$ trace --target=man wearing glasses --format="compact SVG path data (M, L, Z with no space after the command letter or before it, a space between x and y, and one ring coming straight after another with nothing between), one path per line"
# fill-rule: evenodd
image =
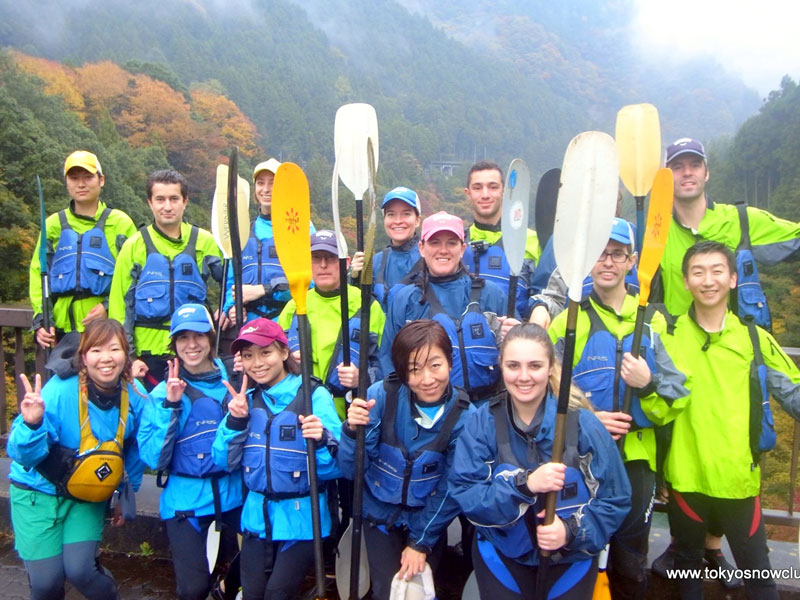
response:
M644 599L647 587L646 563L652 506L655 493L655 437L652 425L641 410L640 399L658 396L670 403L689 394L685 386L686 377L676 369L659 336L666 332L666 321L660 313L649 314L637 359L630 353L639 297L627 293L625 276L634 266L638 257L633 248L634 237L631 225L623 219L615 218L607 246L591 271L592 286L590 294L582 300L576 326L574 381L584 392L596 411L596 415L614 439L625 436L623 456L633 492L631 510L619 530L611 538L608 568L612 597ZM563 352L567 313L562 311L552 322L549 331L559 357ZM634 396L630 415L621 411L626 386L631 386Z

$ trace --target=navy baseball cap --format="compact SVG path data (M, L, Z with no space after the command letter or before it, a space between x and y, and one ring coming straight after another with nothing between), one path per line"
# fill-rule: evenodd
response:
M406 187L400 186L391 190L385 195L381 205L382 210L390 201L397 199L404 202L416 210L417 214L421 214L421 210L420 201L417 193Z
M185 331L191 331L201 333L206 333L213 330L213 322L209 313L205 306L201 304L188 303L181 306L173 313L170 328L170 335L171 337L180 332Z
M706 154L703 144L697 140L689 138L680 138L667 147L665 164L668 164L675 158L680 155L689 153L699 155L705 162L706 158Z
M616 241L632 248L634 243L634 233L631 224L626 220L619 218L613 218L611 234L608 239Z
M318 251L325 251L334 255L338 256L338 249L335 231L329 230L317 230L311 237L311 252Z

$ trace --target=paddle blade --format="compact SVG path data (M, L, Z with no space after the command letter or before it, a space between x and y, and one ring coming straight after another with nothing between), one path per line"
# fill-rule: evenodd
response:
M541 178L538 184L535 203L535 226L541 249L544 248L548 241L552 237L558 192L560 185L561 169L555 168L546 172Z
M643 197L648 193L661 161L661 141L659 117L656 107L651 104L644 103L624 106L617 114L616 129L616 140L619 156L620 176L625 186L633 196Z
M511 275L519 276L523 263L527 238L527 231L529 216L530 186L530 172L525 162L520 159L514 159L509 166L503 196L501 227L504 253L509 264Z
M229 165L221 164L217 166L216 179L216 185L212 202L211 226L212 234L218 246L222 252L224 258L232 259L232 243L228 218L228 193ZM249 183L243 178L238 176L237 185L237 218L240 248L246 244L249 233L249 213L250 191Z
M345 104L338 109L335 117L334 132L335 160L338 164L339 176L344 184L354 195L356 199L361 199L367 190L369 183L369 179L367 155L367 141L371 140L373 145L375 168L378 164L378 125L375 109L371 105L362 103Z
M657 171L651 190L646 227L644 237L642 253L638 263L638 277L640 289L639 304L643 306L648 302L651 283L661 261L665 247L672 218L673 196L674 192L672 171L666 167Z
M575 302L580 302L582 284L608 242L614 217L618 192L618 180L619 167L616 147L613 138L603 132L592 131L579 134L570 143L566 151L561 173L561 187L559 191L553 235L553 245L556 262L569 290L568 297Z
M310 200L308 183L305 175L299 166L293 163L283 163L276 172L273 186L271 211L272 215L274 240L279 260L288 280L291 294L296 304L298 315L306 315L306 299L308 288L312 278L311 269L310 230Z
M352 550L352 522L351 522L340 539L338 546L338 553L335 560L335 569L337 590L340 598L344 599L348 598L350 587L350 562ZM359 598L364 598L368 593L370 585L370 576L365 537L361 536L360 541L361 549L359 559L359 571L358 594Z

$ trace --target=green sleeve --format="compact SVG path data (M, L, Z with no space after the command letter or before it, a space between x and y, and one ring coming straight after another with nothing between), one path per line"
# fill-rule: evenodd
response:
M748 206L747 211L750 234L750 240L755 258L761 263L768 265L773 265L785 260L797 260L800 256L800 224L779 218L763 210Z
M541 254L541 249L537 234L534 230L528 228L527 234L525 254L525 258L533 260L537 265Z
M370 309L370 332L377 333L378 339L378 347L380 347L381 340L382 340L386 317L384 312L380 304L377 300L374 300Z
M287 302L280 314L277 320L277 322L281 327L284 331L288 331L290 327L292 319L296 311L296 302L292 299Z
M125 324L126 310L125 296L131 285L132 280L131 273L134 262L133 254L136 243L142 236L136 236L128 239L124 244L118 255L111 286L109 294L109 300L108 317Z

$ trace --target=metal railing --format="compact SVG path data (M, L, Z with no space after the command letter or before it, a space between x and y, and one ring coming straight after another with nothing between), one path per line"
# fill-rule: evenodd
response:
M16 382L16 402L18 407L23 395L22 388L19 384L19 375L26 372L25 357L25 349L23 341L23 333L31 328L32 320L32 309L20 306L0 305L0 356L0 364L5 368L6 356L5 331L11 327L14 331L12 344L14 356L14 378ZM790 468L790 483L786 510L763 509L765 521L772 524L800 526L800 513L794 514L794 495L798 472L798 458L800 454L800 423L794 422ZM0 437L6 438L8 431L6 378L1 377L0 385ZM37 372L44 372L44 354L36 344L35 359ZM784 348L788 355L800 366L800 348ZM656 505L656 510L663 510L663 506Z

